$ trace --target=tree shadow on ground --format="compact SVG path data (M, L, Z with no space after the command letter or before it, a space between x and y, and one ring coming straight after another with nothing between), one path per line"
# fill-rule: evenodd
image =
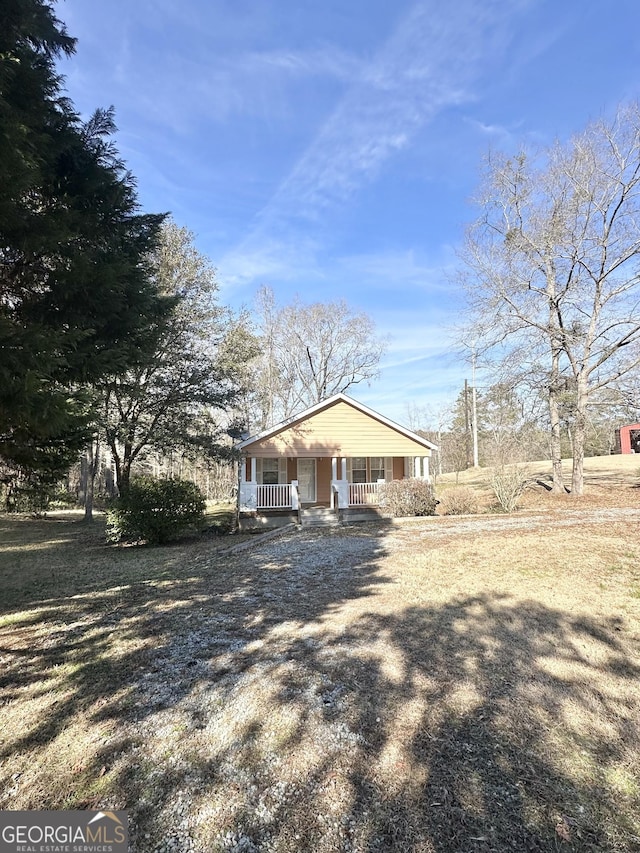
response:
M223 786L225 760L233 764L251 792L233 814L232 831L210 849L255 850L460 851L640 850L637 786L624 803L620 788L631 788L638 757L638 694L625 695L622 685L639 677L638 658L616 638L621 625L616 619L604 625L530 602L524 605L502 596L487 595L454 601L438 608L414 607L392 615L365 614L336 638L327 633L311 649L297 640L289 644L285 659L298 662L280 675L271 667L272 701L280 710L264 720L254 716L223 760L199 769L210 791ZM271 726L285 708L296 709L284 751L298 775L276 761L276 773L269 772ZM265 649L266 657L253 653L251 667L273 664L272 650ZM628 777L616 791L611 781L619 773ZM265 807L281 784L286 795Z
M135 850L269 851L463 853L518 851L640 851L637 787L639 644L620 618L604 621L491 592L430 605L410 605L390 572L383 528L366 528L288 536L234 557L212 557L194 548L183 574L170 561L184 559L184 551L163 557L162 577L123 589L104 589L76 600L46 601L39 612L47 633L41 637L31 611L0 629L4 708L18 707L25 692L47 712L24 719L23 730L0 743L4 769L2 807L116 806L130 810ZM81 763L47 761L68 739L85 730L92 732ZM11 782L16 757L24 759L21 780Z
M607 782L608 773L624 763L629 745L638 746L637 705L619 694L619 672L636 679L640 670L615 638L616 623L603 627L586 618L579 619L530 601L526 606L503 597L488 595L455 601L438 609L412 608L392 619L366 619L356 635L370 638L380 633L396 645L405 667L399 684L373 671L368 693L377 696L376 718L392 720L400 708L417 701L423 710L399 736L406 761L424 776L420 784L407 783L400 796L402 819L388 822L399 827L394 838L370 849L495 850L549 851L562 840L572 849L622 850L619 836L606 838L620 812ZM372 797L365 783L371 769L355 780L360 794L359 813ZM384 839L385 821L372 828L372 836ZM376 780L379 794L386 789L384 775Z
M314 537L286 536L276 557L273 542L236 556L224 555L202 545L108 553L92 539L85 555L90 569L82 574L79 595L38 598L38 583L31 583L17 608L4 605L0 623L0 696L3 706L3 735L0 739L0 761L4 760L4 773L0 769L0 805L18 802L25 808L42 807L43 790L48 792L49 807L92 804L91 797L77 802L69 791L83 787L78 782L95 778L117 763L122 752L145 740L132 735L132 728L146 728L145 719L187 700L196 683L224 684L237 675L244 650L281 626L321 618L343 602L369 595L371 586L386 582L376 571L379 535L360 530L352 538L353 570L347 573L337 562L327 562L325 547ZM105 740L77 757L46 762L47 754L71 748L65 740L74 724L84 731L90 726L106 733ZM54 560L70 559L68 547L82 547L82 532L74 528L49 547ZM38 753L45 755L32 769L29 764ZM59 774L77 777L69 786ZM88 789L102 791L104 784L88 785ZM16 774L22 778L19 786L11 783ZM108 562L120 563L109 573ZM322 575L314 582L313 567ZM46 546L47 529L40 536Z

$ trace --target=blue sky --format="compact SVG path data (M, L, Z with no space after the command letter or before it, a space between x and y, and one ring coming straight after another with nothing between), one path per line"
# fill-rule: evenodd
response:
M620 102L637 98L640 85L640 5L634 0L394 0L128 0L60 0L56 13L78 40L77 55L61 64L68 92L82 115L99 106L115 105L119 149L138 181L140 201L147 211L170 211L177 222L194 230L198 247L218 268L222 302L237 307L251 304L259 285L270 285L279 302L345 299L356 310L367 310L390 343L379 382L352 390L355 397L392 418L406 422L407 405L437 409L456 395L471 369L454 349L450 329L459 315L462 300L452 279L465 226L477 215L470 201L479 181L482 159L491 149L513 151L522 143L542 147L583 128L590 120L612 113Z

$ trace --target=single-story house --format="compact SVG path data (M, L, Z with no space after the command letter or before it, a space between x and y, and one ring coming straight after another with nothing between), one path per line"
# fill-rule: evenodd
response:
M429 459L436 446L425 438L394 422L341 392L313 406L284 422L240 442L235 446L241 455L238 497L240 521L253 517L265 525L282 516L287 517L313 507L321 507L337 512L352 508L377 507L381 484L390 481L413 477L429 479Z

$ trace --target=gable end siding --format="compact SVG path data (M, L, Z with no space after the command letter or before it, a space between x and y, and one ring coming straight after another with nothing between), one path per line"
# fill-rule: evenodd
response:
M342 401L316 413L305 420L284 428L280 432L248 445L244 450L248 455L257 457L284 456L335 456L342 457L365 456L429 456L432 452L400 432Z

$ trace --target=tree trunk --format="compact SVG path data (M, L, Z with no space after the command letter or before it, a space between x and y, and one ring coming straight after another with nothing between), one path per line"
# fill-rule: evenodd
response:
M130 483L130 465L127 465L125 460L125 463L120 465L120 470L118 476L118 484L117 482L119 496L122 496L128 492Z
M100 444L96 438L95 447L95 454L93 443L85 449L84 468L86 478L84 486L84 503L85 511L84 520L88 522L93 522L93 505L95 480L99 465L100 455Z
M588 394L586 383L582 377L578 377L576 395L576 407L573 440L572 495L581 496L584 492L584 450L587 419L587 410Z
M560 420L558 410L558 405L554 394L550 394L549 399L549 406L551 425L550 451L552 466L552 474L553 478L552 489L552 493L564 493L565 491L562 467L561 438Z
M116 481L115 486L117 495L120 496L123 492L122 488L124 483L125 475L123 469L122 461L114 441L110 445L113 459L115 464L116 474Z
M85 449L80 460L80 473L77 500L79 505L84 506L86 505L86 497L88 485L89 473L89 467L87 461L87 456L89 452Z
M553 480L552 493L564 493L565 489L562 468L561 433L561 425L557 395L559 386L559 368L560 350L552 344L552 367L548 395L551 434L550 439L550 452L552 464Z
M135 458L134 449L130 443L126 442L122 445L115 440L109 440L109 445L116 470L116 487L118 496L122 496L128 491L130 480L131 468Z
M572 494L576 496L582 496L584 491L584 428L576 426L574 432L574 446L572 476Z

